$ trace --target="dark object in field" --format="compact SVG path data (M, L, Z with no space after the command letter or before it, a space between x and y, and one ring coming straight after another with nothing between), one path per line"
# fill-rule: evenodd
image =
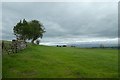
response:
M57 45L57 47L67 47L67 45L60 45L62 46Z
M57 45L57 47L62 47L58 45Z
M72 46L70 47L74 47L76 46Z
M4 41L2 41L2 50L4 47Z
M63 47L68 47L65 45L63 45Z
M36 40L36 44L38 44L39 46L40 40Z
M62 47L58 45L57 45L57 47Z

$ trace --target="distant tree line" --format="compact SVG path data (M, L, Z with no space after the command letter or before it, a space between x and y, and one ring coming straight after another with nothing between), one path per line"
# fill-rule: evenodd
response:
M83 47L84 48L102 48L102 49L106 48L119 49L120 49L120 45L119 47L117 46L107 46L109 47L102 45L104 44L100 44L100 46L98 47ZM75 47L73 48L77 47L78 47L78 46L70 45L72 46L68 45L70 46L66 45L56 45L56 47ZM83 48L81 47L79 46L81 48Z

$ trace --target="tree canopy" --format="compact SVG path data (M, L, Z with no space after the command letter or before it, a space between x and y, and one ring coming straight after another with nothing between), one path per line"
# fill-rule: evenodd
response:
M43 36L44 31L45 33L45 29L42 23L41 23L37 20L32 20L28 22L27 22L24 18L22 22L20 19L20 22L19 22L15 25L13 29L14 33L15 36L16 34L16 38L22 40L31 40L31 41L33 44L35 40L39 38L42 38Z

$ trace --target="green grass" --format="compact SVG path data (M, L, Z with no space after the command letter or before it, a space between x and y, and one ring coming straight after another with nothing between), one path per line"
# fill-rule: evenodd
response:
M5 54L3 56L3 78L114 78L118 77L118 51L114 49L82 49L78 48L62 47L52 47L35 45L31 45L26 49L18 53L9 55Z

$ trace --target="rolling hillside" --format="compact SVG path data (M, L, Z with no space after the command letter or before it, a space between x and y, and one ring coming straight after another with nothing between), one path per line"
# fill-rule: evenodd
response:
M30 45L29 47L24 50L19 52L19 53L8 55L4 53L3 54L3 78L110 78L108 77L113 78L117 77L118 73L118 51L113 49L83 49L79 48L61 47L53 47L34 45Z

